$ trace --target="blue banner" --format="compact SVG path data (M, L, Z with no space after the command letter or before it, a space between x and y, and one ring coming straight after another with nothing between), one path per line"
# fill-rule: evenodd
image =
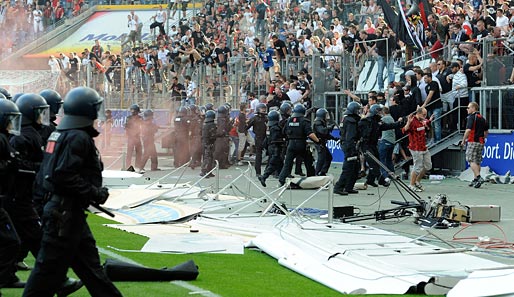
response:
M487 136L483 154L483 159L482 166L489 166L492 170L498 174L503 175L509 170L514 173L514 135L511 130L511 133L499 134L489 133L488 138Z
M112 119L113 119L112 134L124 134L125 132L124 126L127 118L130 114L130 110L111 109ZM170 114L169 110L154 110L154 122L159 126L163 128L170 128ZM139 114L142 116L142 113Z

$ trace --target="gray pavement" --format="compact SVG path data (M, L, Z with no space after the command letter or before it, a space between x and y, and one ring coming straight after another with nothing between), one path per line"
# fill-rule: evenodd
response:
M413 218L408 217L378 221L371 219L353 223L369 225L387 230L414 238L425 235L424 239L442 247L463 247L461 241L452 240L454 236L470 238L467 242L475 242L478 237L504 240L508 242L514 242L514 191L514 185L504 185L485 183L478 189L468 187L468 182L461 181L454 177L449 177L439 181L424 180L425 191L418 194L421 198L427 201L438 194L445 194L451 204L478 205L499 205L501 209L501 221L493 223L463 223L460 227L444 229L430 229L431 235L419 226L413 223ZM392 184L389 188L381 187L362 190L358 194L346 196L334 195L334 206L345 206L352 205L359 209L361 214L371 214L376 211L391 208L397 206L390 203L391 200L402 200L415 201L404 190L400 190ZM279 199L289 207L296 207L316 191L314 190L286 190ZM254 185L248 186L248 182L242 178L224 193L241 196L246 194L250 197L261 197L265 196ZM478 255L506 264L514 265L514 257L510 256L512 249L491 248ZM228 169L220 170L218 175L220 188L234 180L248 166L233 166ZM164 177L172 168L172 157L159 157L159 167L163 170L147 172L145 176L155 180ZM306 203L303 207L322 209L328 209L328 191L322 191ZM200 167L194 170L187 168L179 182L194 182L199 179ZM262 188L268 193L278 188L278 181L271 176L267 181L268 188ZM215 177L204 180L200 183L202 187L211 187L213 192L216 185ZM341 171L341 164L333 164L329 172L337 179ZM159 182L163 183L176 182L179 177L178 173L168 176ZM104 162L109 165L116 157L103 156ZM252 167L252 178L255 183L260 186ZM110 169L120 169L116 163Z

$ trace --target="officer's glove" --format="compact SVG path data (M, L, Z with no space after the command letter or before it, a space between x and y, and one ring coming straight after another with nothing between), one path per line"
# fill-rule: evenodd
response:
M108 188L104 187L102 187L97 189L97 193L93 201L101 205L102 204L104 204L109 196Z

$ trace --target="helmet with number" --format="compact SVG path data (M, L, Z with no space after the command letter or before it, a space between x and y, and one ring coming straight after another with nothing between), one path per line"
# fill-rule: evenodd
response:
M207 110L207 112L205 114L205 120L204 122L206 123L213 122L216 116L216 113L212 110Z
M205 115L207 111L206 107L204 106L199 106L198 111L198 112L200 116L205 116Z
M211 103L207 103L205 106L206 110L214 110L214 105Z
M262 103L260 103L256 105L256 113L259 115L266 115L267 111L267 107L266 104Z
M4 95L7 100L11 100L12 98L11 94L4 88L1 88L0 86L0 93Z
M140 112L140 108L138 104L132 104L129 109L130 111L133 115L141 113Z
M143 113L143 117L145 120L153 118L154 114L153 110L149 109L147 111L146 109Z
M183 106L181 107L179 107L177 111L177 116L180 117L186 117L188 112L187 108Z
M189 108L192 116L193 115L197 115L199 112L198 106L197 106L193 104L194 105L190 105Z
M369 117L373 117L374 116L379 115L379 114L382 110L382 106L379 104L373 104L370 108L368 115Z
M19 98L20 97L25 94L23 93L17 93L12 97L11 101L12 100L15 104L16 102Z
M346 115L359 115L361 108L362 110L362 106L360 103L353 101L348 104L345 112L343 113Z
M280 109L280 113L283 115L291 115L292 110L292 106L289 102L285 102L281 104Z
M327 120L327 116L329 116L328 111L324 108L319 108L316 112L316 120L320 120L324 121Z
M51 116L53 115L57 115L63 103L63 101L61 95L57 92L53 90L49 89L46 89L42 91L41 90L40 94L46 101L47 103L50 107Z
M0 94L0 129L2 132L6 132L10 134L16 135L20 135L21 125L21 120L22 116L16 104L9 100L7 100L3 94Z
M64 116L58 126L58 130L63 130L88 127L93 125L94 121L101 115L105 115L103 107L103 98L93 89L86 87L77 87L68 92L64 100L63 106Z
M217 111L219 116L227 116L229 114L229 110L226 105L223 105L219 106Z
M280 119L280 115L278 111L274 110L273 110L268 113L268 126L273 126L279 123Z
M43 97L37 94L31 93L22 95L17 101L16 104L22 114L22 125L34 124L38 124L49 125L49 106Z
M293 109L293 112L292 117L304 117L305 115L306 110L304 105L302 104L296 104Z

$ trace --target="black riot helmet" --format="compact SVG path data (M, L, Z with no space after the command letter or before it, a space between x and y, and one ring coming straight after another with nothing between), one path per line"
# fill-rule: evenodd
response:
M379 115L379 114L382 110L382 106L379 104L373 104L370 108L368 115L369 117L373 117L374 116Z
M302 104L296 104L293 109L293 112L292 117L304 117L305 115L306 110L304 105Z
M355 115L359 115L360 111L362 107L362 106L360 103L353 101L347 105L347 108L345 112L343 113L346 115L350 115L354 114Z
M22 115L20 113L17 105L11 101L6 99L4 95L0 93L0 129L2 134L6 132L13 135L20 135Z
M63 130L81 128L92 126L94 122L100 115L104 117L105 113L103 107L103 98L93 89L86 87L77 87L68 92L64 100L63 106L64 116L57 128L59 130Z
M278 111L274 110L273 110L268 113L268 126L270 126L270 127L278 124L280 120L280 115Z
M23 93L17 93L12 97L11 101L12 100L15 104L19 97L20 97L25 94Z
M320 120L324 121L328 119L329 115L328 111L324 108L319 108L316 112L316 120Z
M197 106L193 104L194 105L190 105L189 108L192 116L193 115L197 115L199 112L198 106Z
M143 112L143 116L144 120L148 120L153 118L154 114L153 110L149 109Z
M289 102L285 102L281 104L280 108L280 112L281 114L286 116L290 116L292 112L292 106Z
M215 116L216 118L216 113L212 110L207 110L205 114L205 121L204 121L205 123L214 122Z
M177 111L177 117L186 117L187 115L187 108L183 106L181 107L179 107Z
M62 98L60 94L54 90L48 89L46 89L42 91L41 90L40 95L46 100L47 104L50 106L50 116L59 114L59 110L61 109L63 102Z
M49 125L49 106L43 97L37 94L32 93L28 93L23 95L17 100L16 104L22 114L22 125L34 124L38 124Z
M204 106L199 106L198 110L198 114L202 117L205 116L205 115L207 111L206 107Z
M1 88L0 86L0 94L4 95L7 100L11 100L12 98L11 94L4 88Z
M205 106L206 110L214 110L214 105L211 103L207 103Z
M259 115L266 115L267 109L267 108L266 104L262 103L260 103L256 105L256 113Z
M227 116L229 114L229 110L226 105L221 105L220 107L219 105L217 112L218 110L218 115L221 116Z
M129 109L132 114L132 115L136 115L140 113L140 108L138 104L132 104Z

